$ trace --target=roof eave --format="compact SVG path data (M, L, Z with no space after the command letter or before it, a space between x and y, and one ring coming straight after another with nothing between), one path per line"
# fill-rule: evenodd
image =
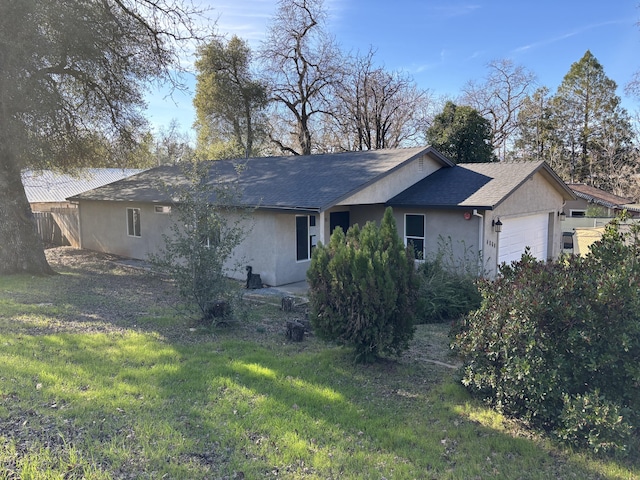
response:
M490 205L458 205L436 204L411 204L395 203L391 204L387 203L387 205L397 208L414 209L421 208L426 209L449 210L494 210L496 206Z

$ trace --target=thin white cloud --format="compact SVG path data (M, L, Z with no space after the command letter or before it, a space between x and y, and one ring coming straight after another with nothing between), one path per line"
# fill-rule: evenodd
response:
M401 69L410 73L416 73L416 74L435 69L442 66L445 63L448 53L447 49L441 49L439 56L439 61L436 61L418 64L412 64L408 67Z
M433 13L439 17L444 18L450 18L469 15L482 7L478 4L446 4L448 5L431 6L430 9Z
M605 26L619 24L627 24L629 20L613 20L584 26L563 34L545 39L525 45L518 47L513 50L513 53L521 53L542 47L544 47L584 33L589 31L595 29Z
M476 50L478 51L475 51L470 55L467 57L467 60L472 60L481 57L485 52L481 50Z
M256 44L264 39L267 25L269 21L275 13L276 5L272 0L239 0L236 2L221 3L214 0L204 0L202 3L212 9L213 17L217 19L216 24L216 29L219 34L226 36L236 35L248 41L252 44Z

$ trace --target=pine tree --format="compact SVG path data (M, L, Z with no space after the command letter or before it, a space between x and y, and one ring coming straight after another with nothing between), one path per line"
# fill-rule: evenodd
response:
M623 195L625 188L625 183L632 174L637 173L638 167L632 155L632 133L629 115L621 105L621 99L616 93L617 84L607 77L602 66L589 50L583 57L572 65L550 102L550 115L547 133L553 132L553 141L548 144L545 154L550 155L550 148L556 148L560 158L554 158L551 164L565 181L584 183Z
M315 330L320 337L353 347L358 362L371 362L384 353L398 355L407 348L414 331L413 327L417 290L413 257L404 246L399 236L391 208L388 208L379 227L370 221L361 229L355 224L345 235L339 227L333 232L328 246L319 245L314 251L308 274L310 289L311 320Z

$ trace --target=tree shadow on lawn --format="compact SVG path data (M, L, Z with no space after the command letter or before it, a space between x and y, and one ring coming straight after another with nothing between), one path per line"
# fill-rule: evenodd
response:
M466 413L470 399L462 387L452 384L449 370L423 366L402 366L392 362L364 367L353 364L350 356L340 349L332 349L321 353L291 358L279 358L258 353L229 361L225 377L233 379L233 385L261 399L260 405L251 404L228 419L241 431L259 431L283 451L294 447L286 433L295 432L295 441L307 446L299 451L305 464L313 464L314 455L330 454L339 467L341 461L350 464L355 456L361 456L366 464L358 468L370 469L373 476L385 470L381 465L386 464L389 475L397 474L403 464L413 477L419 472L446 476L455 471L455 477L472 478L476 476L499 478L541 478L540 472L548 471L546 478L576 475L580 478L601 478L600 474L583 465L578 464L558 450L532 438L514 438L507 430L484 427ZM269 419L275 415L279 418L276 428L272 428ZM255 451L253 445L245 443L245 448ZM315 372L311 380L309 372Z
M131 330L143 331L165 335L183 335L188 331L190 319L175 316L180 302L175 286L165 278L139 270L126 268L114 263L102 260L87 264L82 262L72 265L53 265L59 275L48 277L14 276L8 279L0 279L10 285L17 284L23 287L18 290L0 292L0 302L4 301L4 314L0 320L6 329L9 322L11 331L37 335L62 332L89 333L121 332ZM16 316L6 315L9 305ZM172 321L165 321L168 315ZM83 259L86 255L77 257Z
M86 458L94 458L108 472L164 471L196 478L231 478L241 470L247 477L268 475L337 477L356 472L372 477L474 478L608 478L595 463L580 461L536 439L514 438L510 432L481 424L471 412L473 403L461 387L453 384L451 370L430 364L387 361L368 366L354 365L348 351L312 341L301 344L286 344L278 326L268 332L256 332L256 323L221 332L191 333L187 319L159 325L149 303L160 312L172 306L176 291L168 281L139 272L96 265L94 275L86 275L86 267L66 267L60 276L32 281L56 282L45 290L22 293L18 303L44 305L46 320L19 319L24 328L11 332L4 354L15 361L4 366L3 378L15 378L14 391L3 393L2 406L9 412L1 420L18 440L31 436L52 444L54 437L84 448ZM23 418L26 411L34 414L26 430L10 418ZM619 478L633 478L621 463ZM282 317L263 321L284 323Z
M28 419L18 431L4 435L20 440L39 438L44 445L73 445L108 472L166 471L187 473L193 478L242 472L249 478L278 470L281 475L301 475L312 472L324 478L359 471L364 477L428 475L433 478L472 478L476 476L496 478L607 478L603 474L534 439L514 438L507 432L478 424L464 389L451 383L449 370L434 366L407 366L390 361L368 366L354 365L347 351L334 347L311 353L269 349L244 341L217 341L193 345L173 344L143 333L129 333L121 336L64 334L24 337L5 346L4 378L13 378L13 391L3 391L2 405L10 412L0 420L6 423L13 418Z

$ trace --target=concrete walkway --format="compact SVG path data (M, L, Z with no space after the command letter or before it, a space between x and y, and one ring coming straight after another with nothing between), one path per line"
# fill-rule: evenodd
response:
M297 282L276 287L267 287L259 289L250 289L246 290L245 296L249 298L272 297L270 298L296 297L296 304L306 303L308 298L308 293L309 287L306 281Z
M306 300L307 299L309 287L307 281L302 281L276 287L266 287L259 289L250 289L246 290L246 294L250 296L264 296L279 297L292 296L297 298ZM126 258L119 258L113 262L121 266L148 271L152 271L152 268L148 261Z

